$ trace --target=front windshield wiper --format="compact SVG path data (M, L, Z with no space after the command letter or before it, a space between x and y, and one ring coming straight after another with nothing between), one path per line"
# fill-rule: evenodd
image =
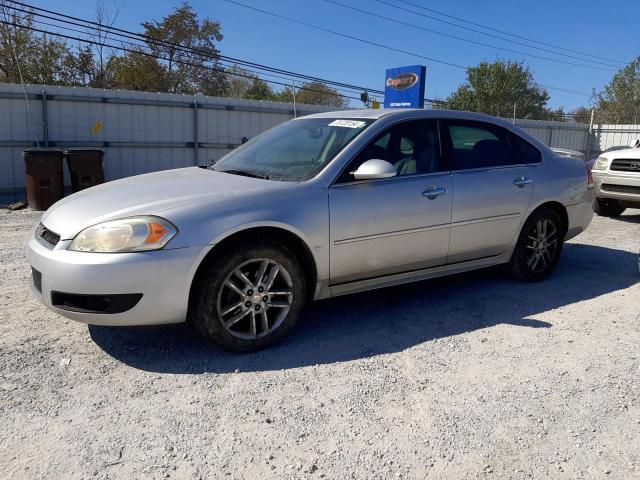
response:
M269 175L263 175L248 171L237 169L231 169L227 170L215 170L217 171L231 174L244 176L254 178L265 179L269 179Z

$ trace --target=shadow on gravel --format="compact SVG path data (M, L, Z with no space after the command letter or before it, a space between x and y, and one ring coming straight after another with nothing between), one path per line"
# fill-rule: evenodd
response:
M308 308L294 334L276 347L256 353L241 355L224 352L201 339L189 325L158 327L121 328L89 326L91 338L108 354L130 366L148 371L168 373L215 373L277 370L319 364L347 361L400 351L428 341L502 324L508 324L526 328L550 328L552 324L531 318L544 312L603 295L632 286L639 281L637 257L630 252L583 244L566 244L563 256L555 273L544 282L532 284L518 282L505 276L497 269L489 269L317 302Z
M640 214L625 212L625 213L618 217L615 217L614 220L617 220L629 223L636 223L640 224ZM633 212L638 212L638 210L633 210Z

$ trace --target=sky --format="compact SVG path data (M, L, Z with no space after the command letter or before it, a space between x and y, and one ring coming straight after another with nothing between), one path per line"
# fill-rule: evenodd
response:
M563 52L586 60L565 57L490 37L395 8L373 0L233 0L238 2L400 50L462 66L472 66L483 60L507 59L527 62L537 82L547 87L551 97L549 107L563 107L568 111L589 103L591 90L601 91L618 69L640 55L640 36L637 29L640 16L640 0L564 0L527 2L498 0L411 0L407 1L482 25L581 53ZM367 44L263 14L222 0L190 0L199 15L220 22L224 37L218 46L222 54L292 71L380 90L384 89L384 69L399 66L421 64L427 66L426 93L427 98L445 98L465 80L465 69ZM180 1L156 0L112 0L121 7L115 26L140 32L141 21L158 20L180 5ZM33 5L88 19L95 16L95 2L71 0L31 0ZM492 45L481 46L350 10L330 2L334 1L428 29ZM383 0L445 21L462 22L405 4L400 0ZM506 35L467 24L462 25L501 37ZM547 56L557 61L536 58L529 55ZM518 53L493 48L516 49ZM606 59L584 57L584 53ZM522 38L507 37L526 44ZM567 64L562 62L584 64L588 67ZM591 62L614 64L609 66Z

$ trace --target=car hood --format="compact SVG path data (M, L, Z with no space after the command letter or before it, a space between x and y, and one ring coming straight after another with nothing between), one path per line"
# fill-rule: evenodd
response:
M604 157L610 160L618 158L635 159L640 159L640 148L634 147L628 149L616 150L608 152L604 152L599 155L602 157Z
M71 239L84 228L104 221L138 215L158 215L170 209L190 204L208 204L213 201L227 199L231 197L254 194L262 190L271 190L286 187L287 183L233 175L194 167L145 174L109 182L74 194L54 204L42 217L42 223L50 230L60 235L62 240Z

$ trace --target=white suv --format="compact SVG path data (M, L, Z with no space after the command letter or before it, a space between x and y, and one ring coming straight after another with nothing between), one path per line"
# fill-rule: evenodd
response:
M635 147L602 153L593 164L592 170L595 186L595 212L599 215L613 217L618 216L623 213L626 208L640 208L640 140Z

